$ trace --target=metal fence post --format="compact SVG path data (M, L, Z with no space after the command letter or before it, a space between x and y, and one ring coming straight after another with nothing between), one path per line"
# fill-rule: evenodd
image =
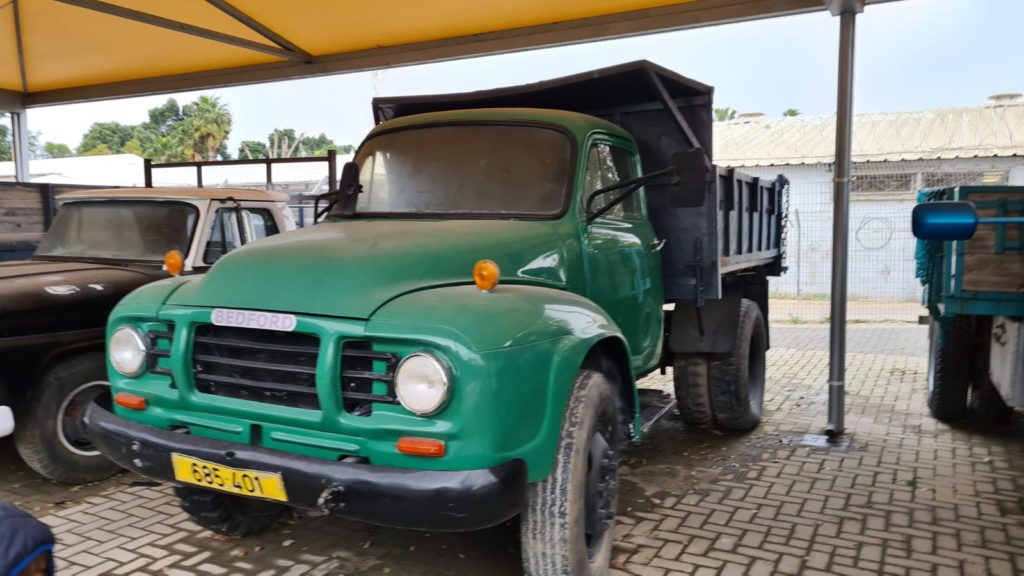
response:
M22 110L11 112L11 117L13 137L13 156L15 171L15 179L19 182L31 182L31 177L29 163L29 133L27 125L26 112Z

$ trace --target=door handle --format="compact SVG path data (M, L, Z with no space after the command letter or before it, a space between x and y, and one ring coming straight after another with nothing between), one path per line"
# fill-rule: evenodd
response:
M660 252L666 243L666 239L656 239L648 244L649 249L651 253L656 253Z

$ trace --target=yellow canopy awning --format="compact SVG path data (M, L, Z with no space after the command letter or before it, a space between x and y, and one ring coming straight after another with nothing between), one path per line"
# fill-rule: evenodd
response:
M0 109L158 93L304 77L469 56L826 9L823 0L446 0L379 0L358 2L335 0L31 0L0 0Z

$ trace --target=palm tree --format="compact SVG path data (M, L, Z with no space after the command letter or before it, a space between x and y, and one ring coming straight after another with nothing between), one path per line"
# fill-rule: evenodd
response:
M737 111L729 107L723 108L715 108L714 111L715 121L727 121L735 119L737 115Z
M787 117L795 117L800 115L801 114L799 110L794 108L787 108L782 114L782 116Z
M221 144L229 135L232 124L232 118L228 106L220 101L219 97L214 96L200 95L196 101L184 107L185 125L186 135L185 150L191 161L216 160L217 151Z

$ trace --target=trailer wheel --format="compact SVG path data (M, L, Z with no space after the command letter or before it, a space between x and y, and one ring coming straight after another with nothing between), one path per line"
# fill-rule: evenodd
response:
M47 370L33 388L28 397L18 410L14 438L17 451L28 466L46 478L63 483L76 484L98 481L114 474L121 468L106 458L94 448L85 433L82 419L86 406L95 399L109 399L109 385L106 381L105 359L102 352L95 352L70 357L60 361Z
M766 367L767 334L764 318L758 305L750 299L741 299L736 342L731 352L713 356L709 371L709 387L712 410L716 424L723 429L734 431L749 431L760 423L763 413Z
M709 363L707 355L693 354L676 354L674 358L673 375L675 394L678 410L685 424L699 428L710 428L713 424L713 418L709 393L708 368Z
M612 536L618 496L618 478L617 473L618 447L624 437L617 398L608 379L600 372L581 370L577 377L565 412L553 470L546 478L529 486L527 504L521 518L521 541L523 568L527 576L597 576L609 574Z
M264 532L275 524L288 510L287 506L273 502L221 493L205 489L182 486L177 486L174 491L180 502L181 508L187 513L193 522L215 533L235 537L243 537L255 535Z
M950 423L959 421L966 417L968 406L968 392L974 364L973 343L973 332L971 318L966 316L955 316L947 322L940 322L933 319L929 329L929 346L928 391L927 403L931 413L937 420Z

